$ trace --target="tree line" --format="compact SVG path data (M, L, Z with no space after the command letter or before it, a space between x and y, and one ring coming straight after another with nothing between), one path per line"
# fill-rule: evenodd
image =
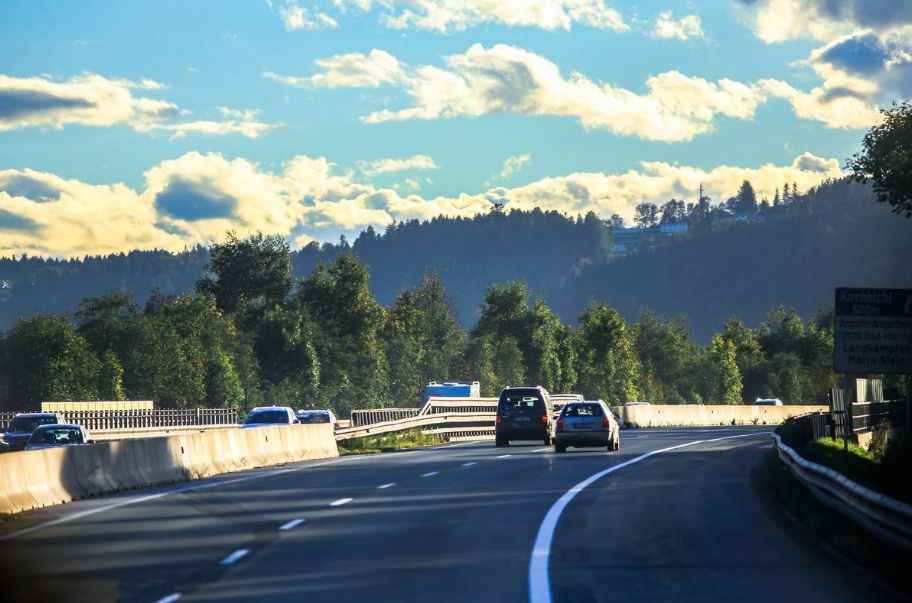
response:
M647 309L630 323L614 308L593 301L579 314L576 326L568 325L521 281L492 285L486 290L476 323L468 331L460 325L440 275L428 272L416 287L403 289L388 307L377 301L368 286L369 268L352 253L341 253L333 262L319 263L307 277L294 279L289 245L279 237L259 234L241 239L230 233L227 242L212 246L205 274L190 293L168 296L156 294L142 306L122 290L82 299L73 315L43 313L21 318L0 335L0 410L33 409L46 400L151 399L161 408L231 407L243 410L262 404L290 405L296 408L331 408L342 414L354 408L417 405L428 380L479 379L484 395L496 395L505 384L541 384L553 392L577 392L618 405L625 402L738 404L759 397L778 397L789 403L819 403L836 380L831 368L833 311L823 310L807 322L787 307L774 308L756 329L732 317L705 347L694 342L684 317L666 321Z

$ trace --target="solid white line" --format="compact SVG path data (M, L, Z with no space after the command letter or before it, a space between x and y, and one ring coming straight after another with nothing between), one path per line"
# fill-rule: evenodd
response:
M279 527L279 530L283 531L287 531L292 529L305 522L305 519L296 519L288 522Z
M504 454L499 456L498 456L495 458L501 459L508 458L512 456L511 454Z
M159 499L175 494L179 494L201 490L275 476L307 469L332 465L358 458L357 456L349 456L315 464L256 473L235 478L227 479L211 478L216 481L180 486L163 492L131 498L107 505L67 515L51 521L26 528L0 537L0 542L42 530L46 528L80 519L89 516L132 505Z
M220 565L226 566L231 565L235 563L247 555L251 551L248 549L238 549L220 561Z
M350 498L343 498L335 501L331 503L330 504L329 506L335 507L344 505L352 501L354 499Z
M420 476L424 478L435 476L439 474L438 470L425 473Z
M174 603L181 598L181 593L174 593L167 596L157 601L156 603Z
M533 450L532 451L533 453L549 451L553 448L550 447L543 447L545 448L541 448Z
M529 588L529 599L531 603L551 603L550 581L548 571L551 546L557 524L563 511L577 494L596 481L609 474L658 454L703 443L717 442L723 440L761 435L768 436L769 432L761 433L742 434L706 440L693 441L649 452L617 465L612 466L593 475L572 487L552 505L539 528L531 555L528 574Z
M381 490L390 488L396 485L396 483L394 482L390 482L381 485L376 488L379 490Z
M478 464L477 462L473 461L471 462L467 462L462 464L461 466L464 467L470 467Z

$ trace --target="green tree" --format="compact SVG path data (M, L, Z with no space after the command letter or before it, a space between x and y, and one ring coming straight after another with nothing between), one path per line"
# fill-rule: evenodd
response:
M744 180L741 185L737 194L734 209L737 214L754 214L757 210L757 201L755 192L751 184L748 180Z
M88 343L65 317L57 315L38 314L18 320L4 337L0 349L0 367L8 394L6 410L37 409L42 401L64 401L97 400L99 376L101 365Z
M666 324L662 323L654 312L645 309L631 329L635 349L640 365L640 386L647 400L656 403L682 403L690 389L688 373L694 361L693 345L690 340L690 334L685 320L680 318Z
M214 294L218 308L230 314L241 310L259 313L282 302L290 290L292 274L292 265L289 246L279 235L266 236L259 232L241 240L233 231L228 231L226 243L212 245L210 259L205 268L208 274L197 283L197 291Z
M640 228L651 228L657 225L659 221L658 215L659 211L655 203L643 202L636 206L634 216L634 221Z
M709 363L708 369L709 389L710 398L717 403L728 404L742 404L742 384L736 358L736 351L734 343L715 334L707 351L707 355Z
M864 183L871 180L879 202L889 203L895 213L905 213L907 218L912 217L912 102L906 100L900 104L881 111L883 119L880 124L873 126L864 137L862 144L862 151L853 155L847 162L846 169L851 170L853 180Z
M581 313L579 321L579 350L578 354L580 390L587 397L601 398L610 404L617 405L641 398L641 393L637 385L639 378L639 368L627 333L625 321L616 310L603 304L592 303Z
M117 401L126 400L126 395L123 383L123 368L115 354L109 349L104 352L99 370L98 392L100 399L111 401Z

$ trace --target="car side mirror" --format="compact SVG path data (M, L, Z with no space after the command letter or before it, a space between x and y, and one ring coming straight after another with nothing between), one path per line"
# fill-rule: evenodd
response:
M300 421L298 419L294 419L293 422L295 424L300 424Z

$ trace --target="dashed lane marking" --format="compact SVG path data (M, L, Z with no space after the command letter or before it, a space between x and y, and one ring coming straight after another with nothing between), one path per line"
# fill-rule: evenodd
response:
M382 490L390 488L395 486L397 484L394 482L390 482L381 485L377 487L378 490Z
M298 519L292 520L286 523L279 527L279 530L284 531L288 531L296 527L305 522L305 519L301 518L303 519Z
M246 556L250 553L250 549L238 549L220 561L220 565L227 566L232 565L240 560Z
M432 472L428 472L421 475L422 478L432 477L437 475L440 473L437 471L430 471Z
M344 505L352 501L354 499L350 498L343 498L332 502L329 506L335 507Z
M478 463L474 461L470 461L472 462L467 462L462 464L461 466L464 467L471 467L477 465Z

